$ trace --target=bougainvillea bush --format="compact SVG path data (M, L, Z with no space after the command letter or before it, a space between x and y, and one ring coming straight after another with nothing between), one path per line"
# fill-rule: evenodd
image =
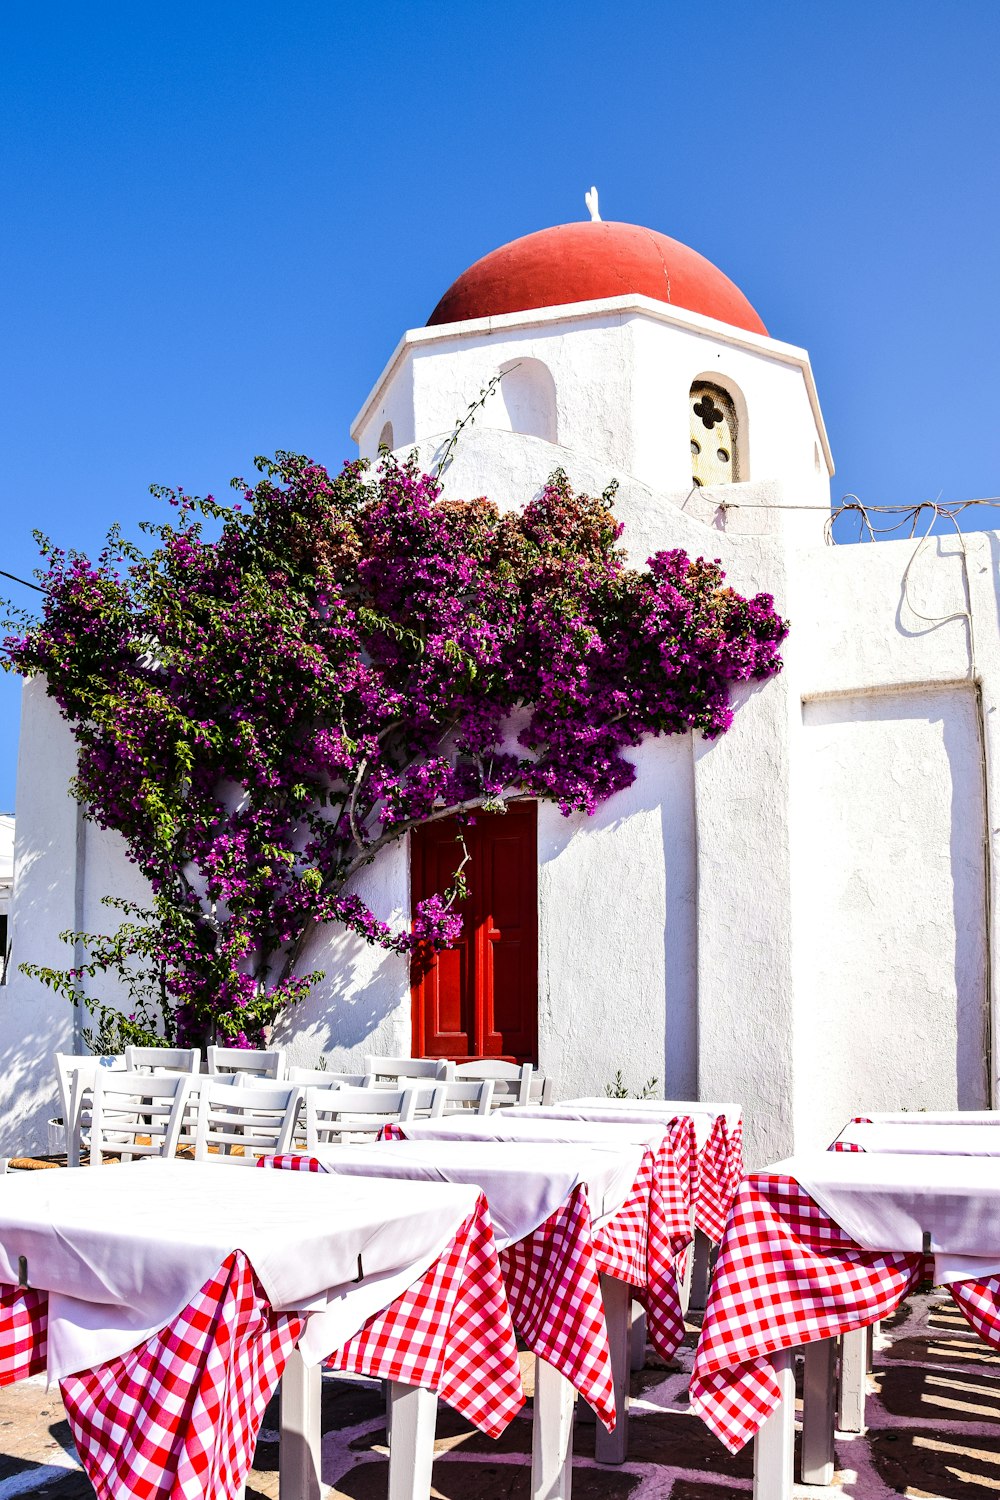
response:
M77 795L98 825L118 831L153 891L144 942L166 1006L166 1033L180 1041L259 1042L264 1027L318 977L300 972L309 937L320 923L336 922L397 953L448 946L460 927L450 905L462 883L419 904L408 930L394 929L353 892L352 878L388 844L425 821L531 797L554 801L565 814L589 813L637 775L626 753L646 737L695 729L712 738L730 725L729 685L778 672L786 627L767 594L745 599L725 585L720 565L673 551L656 553L642 570L627 566L610 490L600 498L576 494L560 471L522 511L503 514L489 500L442 501L438 481L411 464L350 462L336 476L304 457L283 453L256 462L261 478L231 506L155 489L174 511L166 525L146 525L147 550L125 543L116 529L96 563L40 539L46 564L43 615L4 643L9 665L23 674L42 673L78 743Z

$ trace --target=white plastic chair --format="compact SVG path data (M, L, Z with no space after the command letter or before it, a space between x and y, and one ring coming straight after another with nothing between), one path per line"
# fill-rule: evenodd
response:
M157 1156L171 1158L176 1152L190 1086L190 1077L180 1074L165 1076L109 1071L97 1074L93 1086L92 1120L90 1134L90 1166L101 1166L105 1155L116 1155L124 1162L137 1157Z
M287 1069L287 1081L300 1086L333 1087L371 1087L373 1082L371 1074L357 1073L341 1073L325 1070L292 1066Z
M213 1160L254 1167L259 1156L284 1153L291 1149L302 1090L294 1085L258 1086L233 1083L211 1077L202 1081L199 1097L195 1138L195 1161Z
M90 1128L93 1087L98 1074L124 1071L124 1058L117 1055L102 1056L55 1053L55 1059L63 1122L66 1136L68 1166L75 1167L80 1165L81 1146Z
M374 1136L390 1121L405 1122L414 1118L419 1104L426 1108L433 1106L434 1087L412 1087L403 1091L380 1088L333 1089L307 1088L305 1092L306 1124L306 1148L310 1153L329 1144L344 1144L348 1138Z
M200 1072L201 1060L201 1048L165 1048L128 1045L125 1049L125 1067L128 1072L149 1072L155 1074L166 1072L177 1072L196 1075Z
M439 1082L435 1087L435 1103L438 1107L432 1110L432 1118L457 1114L490 1115L493 1102L494 1080L488 1079L481 1081L453 1081Z
M240 1074L252 1075L261 1079L280 1081L285 1078L285 1055L283 1050L260 1050L233 1048L210 1045L207 1049L207 1063L209 1076L230 1077Z
M468 1081L494 1080L493 1108L513 1105L549 1104L552 1098L553 1080L538 1074L531 1064L519 1064L487 1059L480 1059L456 1065L455 1080Z
M368 1054L365 1059L366 1072L377 1087L396 1087L397 1079L446 1080L454 1076L454 1063L444 1059L418 1059L407 1057L383 1057Z

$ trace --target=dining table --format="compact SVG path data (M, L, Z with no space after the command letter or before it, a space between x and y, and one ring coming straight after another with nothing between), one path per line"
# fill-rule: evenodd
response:
M683 1261L692 1240L691 1192L694 1173L695 1139L692 1122L684 1118L667 1123L655 1119L598 1121L505 1109L483 1118L466 1112L434 1120L397 1122L385 1128L389 1138L419 1141L451 1139L514 1141L569 1145L577 1149L628 1142L643 1145L643 1162L626 1204L595 1233L595 1253L606 1300L620 1421L612 1433L597 1429L594 1454L600 1462L622 1463L627 1455L628 1368L640 1368L641 1359L636 1352L647 1341L664 1360L672 1360L685 1335L683 1296Z
M421 1433L427 1406L438 1393L483 1432L496 1437L520 1410L525 1398L502 1270L484 1195L473 1185L327 1176L318 1181L288 1173L264 1173L226 1163L153 1159L96 1171L86 1168L6 1176L0 1200L0 1385L43 1373L58 1383L83 1467L100 1500L240 1500L266 1406L280 1380L282 1393L281 1500L316 1500L323 1491L317 1456L307 1441L318 1417L320 1365L334 1354L346 1366L389 1383L394 1409L389 1484L390 1500L428 1500L431 1477Z
M595 1233L624 1209L646 1154L642 1144L592 1145L551 1145L542 1153L531 1142L449 1140L389 1141L371 1145L335 1145L263 1159L263 1166L363 1180L377 1176L393 1182L468 1184L481 1188L489 1205L514 1327L535 1360L531 1493L535 1500L570 1500L573 1420L577 1396L586 1401L609 1434L627 1421L627 1404L618 1389L627 1378L627 1363L616 1371L607 1321L627 1315L627 1299L620 1309L602 1286L595 1256ZM331 1363L335 1369L353 1369L339 1354ZM434 1442L429 1420L425 1440ZM627 1328L619 1344L627 1350Z
M733 1453L754 1439L754 1500L791 1500L793 1480L794 1352L801 1347L805 1358L802 1451L802 1481L829 1484L833 1471L835 1341L890 1315L909 1292L925 1280L944 1285L976 1334L1000 1349L1000 1183L992 1157L853 1150L800 1154L748 1176L739 1189L720 1249L690 1383L691 1408Z
M692 1203L695 1227L713 1245L721 1240L728 1212L743 1172L742 1143L743 1132L741 1107L737 1103L679 1100L613 1098L605 1096L582 1096L547 1105L516 1106L507 1112L525 1118L558 1117L586 1122L631 1123L690 1121L694 1134L696 1154L693 1163Z

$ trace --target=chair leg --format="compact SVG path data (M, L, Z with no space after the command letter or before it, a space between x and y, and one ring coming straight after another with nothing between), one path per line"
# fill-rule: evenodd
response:
M392 1440L390 1450L388 1500L429 1500L431 1486L437 1406L437 1395L428 1389L399 1382L389 1382L389 1396Z
M770 1357L781 1391L781 1402L757 1433L754 1447L753 1500L792 1500L793 1487L795 1401L793 1351L785 1350Z
M836 1401L836 1339L827 1339L805 1345L804 1352L803 1416L801 1457L802 1483L827 1486L832 1483L835 1465L834 1440L834 1424Z
M306 1365L298 1349L294 1349L287 1360L280 1387L281 1403L279 1456L279 1500L319 1500L324 1491L321 1475L321 1411L322 1365Z
M609 1434L599 1420L596 1427L595 1458L599 1463L618 1465L626 1461L628 1445L629 1367L630 1338L629 1319L631 1300L631 1289L626 1282L602 1274L601 1285L608 1330L617 1419L615 1430Z
M647 1334L647 1323L645 1311L640 1303L633 1300L631 1306L630 1353L630 1369L634 1372L640 1371L645 1367Z
M865 1432L865 1410L867 1390L868 1328L861 1328L841 1335L839 1396L837 1426L843 1432L861 1433Z
M536 1356L532 1444L531 1500L571 1500L573 1432L575 1390L556 1369Z

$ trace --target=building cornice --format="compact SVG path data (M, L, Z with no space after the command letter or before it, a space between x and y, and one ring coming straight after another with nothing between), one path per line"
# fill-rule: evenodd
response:
M833 459L807 351L800 347L734 327L704 315L693 313L642 295L628 294L618 297L538 309L408 330L401 338L352 424L349 432L353 440L410 352L434 345L472 340L532 328L549 329L558 324L583 323L616 317L621 321L637 316L708 337L714 340L800 369L830 474L834 472Z

